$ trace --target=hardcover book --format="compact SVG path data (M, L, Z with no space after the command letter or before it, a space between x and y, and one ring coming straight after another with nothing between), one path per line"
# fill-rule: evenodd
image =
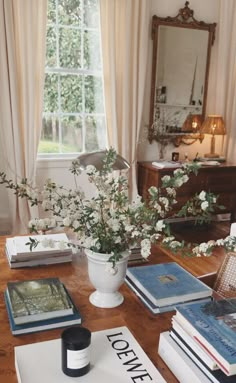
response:
M11 238L9 238L9 242L7 242L5 247L5 251L10 268L14 268L29 267L54 264L70 262L72 261L72 254L49 255L42 257L30 257L26 260L21 260L12 257L12 246L10 242Z
M27 256L31 253L31 256L39 255L43 253L45 254L64 253L70 253L72 252L71 248L65 246L65 248L61 250L60 242L68 243L68 236L64 233L59 233L57 234L38 235L26 236L17 236L13 238L13 241L16 252L18 258ZM30 241L30 237L39 241L37 247L30 250L30 246L25 244ZM45 247L42 241L46 239L53 241L53 247Z
M228 376L221 370L220 369L212 371L204 362L204 360L199 357L199 354L195 353L189 346L185 341L178 336L178 334L171 330L170 335L171 337L176 343L180 348L193 363L200 368L200 369L206 376L210 378L211 382L216 383L235 383L236 379L236 375Z
M162 313L171 311L175 311L176 304L164 306L159 307L152 303L149 298L145 295L141 289L139 289L126 275L125 281L127 284L131 289L140 299L150 311L154 314ZM201 302L206 302L208 301L212 298L208 297L207 298L203 298L202 297ZM178 303L178 305L182 304L186 304L186 302L180 302L182 303Z
M207 286L176 263L174 261L169 263L159 264L144 266L128 267L126 275L149 299L153 304L159 307L176 304L181 302L185 302L196 299L205 298L212 295L212 289Z
M5 293L4 297L5 299L6 307L8 315L11 331L13 335L18 335L37 332L52 329L66 327L81 324L82 320L80 313L77 307L73 303L73 313L62 317L59 317L27 323L16 325L13 318L10 306L6 292Z
M15 347L15 364L18 381L18 383L32 383L32 376L34 383L50 382L51 383L65 383L72 380L81 381L84 383L93 383L97 382L108 383L147 382L164 383L166 382L156 367L155 367L127 327L120 327L92 333L90 352L90 361L91 367L89 372L81 378L70 378L63 373L61 367L61 340L59 339Z
M6 291L12 314L15 324L20 324L68 315L73 313L73 306L64 286L58 278L47 278L45 279L32 280L13 282L8 282Z
M160 334L159 344L158 348L158 352L161 357L172 372L181 383L212 383L209 377L206 376L192 361L185 353L175 342L170 336L168 331Z
M190 351L191 350L198 355L198 357L202 359L205 364L212 370L220 369L219 368L217 364L213 358L189 335L180 324L176 321L175 316L173 316L172 319L172 327L170 331L170 333L175 333L177 337L178 337L184 342L188 345Z
M176 319L182 326L201 346L204 349L212 356L224 373L230 376L236 374L236 298L232 299L214 301L203 304L197 303L191 304L177 308Z

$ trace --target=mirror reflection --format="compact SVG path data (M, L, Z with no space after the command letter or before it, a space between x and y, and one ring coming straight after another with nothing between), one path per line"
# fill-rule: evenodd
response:
M171 141L177 146L181 143L190 144L190 139L192 143L198 138L201 142L203 137L200 133L200 127L205 115L208 79L210 62L211 45L214 43L216 23L209 24L202 21L198 21L193 17L194 11L188 7L189 2L185 2L185 7L180 9L178 15L174 17L164 17L153 16L152 23L153 54L152 71L149 135L149 141L155 140L159 142L163 140L167 141ZM191 137L186 136L191 132Z
M156 94L157 102L164 103L168 105L182 105L187 106L192 105L196 105L200 106L199 111L202 112L202 109L205 81L208 41L208 32L203 30L187 29L177 27L165 26L161 25L159 31L158 38L158 42L156 82Z

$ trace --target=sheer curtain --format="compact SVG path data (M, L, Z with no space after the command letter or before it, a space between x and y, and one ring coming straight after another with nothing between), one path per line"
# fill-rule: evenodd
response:
M221 114L224 117L226 125L226 152L227 160L234 162L236 161L236 153L235 149L236 141L236 42L235 38L236 34L236 4L235 0L220 0L219 23L217 26L217 32L219 37L218 50L216 56L216 61L217 65L214 72L215 78L210 80L215 83L215 97L214 101L208 102L211 104L213 113Z
M109 145L115 148L119 154L129 161L131 165L130 174L130 184L131 196L133 197L137 194L136 174L137 146L142 119L147 60L148 52L150 13L150 1L142 0L100 0L101 28L103 63L106 113L107 117L108 137Z
M20 182L23 177L33 181L35 177L37 150L40 137L42 113L44 76L47 8L47 0L34 1L30 0L0 0L0 7L0 70L1 86L0 109L0 136L3 148L4 166L7 176L16 182ZM19 200L10 190L9 197L10 215L13 233L21 233L26 231L28 221L33 214L37 214L37 211L33 210L25 200Z

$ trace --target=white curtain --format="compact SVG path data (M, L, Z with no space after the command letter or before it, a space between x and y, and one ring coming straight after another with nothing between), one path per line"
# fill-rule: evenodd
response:
M226 138L225 142L226 148L226 156L228 161L236 162L236 80L236 4L235 0L220 0L219 19L219 23L217 26L216 32L218 35L218 49L216 55L215 61L217 64L214 73L215 79L211 78L212 85L215 84L215 99L208 102L211 107L211 113L221 114L224 117L226 126Z
M119 154L123 156L131 164L130 175L130 186L131 196L133 197L137 194L136 175L137 147L142 118L148 52L150 13L150 0L100 0L101 31L104 78L105 98L109 145L115 148Z
M35 176L37 153L42 121L43 88L44 80L45 52L47 9L47 0L34 1L30 0L0 0L0 72L1 86L0 109L0 136L3 149L4 165L7 176L16 182L20 182L23 177L33 181ZM10 216L12 225L12 233L21 233L26 231L28 221L32 215L38 213L24 200L20 200L10 190L9 195Z

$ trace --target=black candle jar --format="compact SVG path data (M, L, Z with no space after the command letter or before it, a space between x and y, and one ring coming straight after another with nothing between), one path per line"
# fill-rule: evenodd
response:
M61 338L62 360L62 369L65 374L71 377L78 377L84 375L89 372L90 366L90 354L91 332L86 328L77 326L66 329L62 332Z

